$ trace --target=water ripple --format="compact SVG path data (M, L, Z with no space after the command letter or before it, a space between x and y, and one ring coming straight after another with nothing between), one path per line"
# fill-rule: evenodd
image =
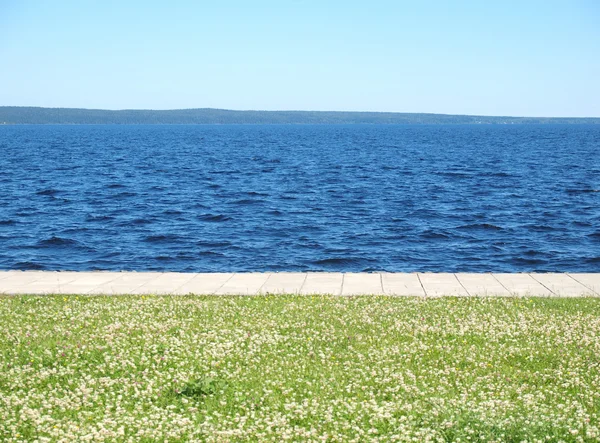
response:
M600 272L600 127L585 125L435 126L385 125L287 126L283 125L145 126L6 126L0 126L0 236L1 244L0 269L26 269L207 271L430 271L519 272L544 271Z

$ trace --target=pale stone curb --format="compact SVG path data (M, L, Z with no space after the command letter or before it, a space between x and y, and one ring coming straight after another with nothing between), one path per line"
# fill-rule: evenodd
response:
M322 273L318 272L300 273L180 273L142 272L68 272L14 271L0 271L0 294L95 294L99 295L144 294L183 295L189 294L240 295L269 294L324 294L344 296L367 295L413 296L422 297L455 296L516 296L563 297L600 296L600 273L409 273Z

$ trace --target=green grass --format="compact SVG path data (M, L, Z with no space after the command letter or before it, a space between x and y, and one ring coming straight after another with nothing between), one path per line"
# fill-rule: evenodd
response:
M382 297L267 296L247 297L152 297L25 296L0 298L0 441L286 441L501 441L600 441L600 299L500 298L447 298L425 299Z

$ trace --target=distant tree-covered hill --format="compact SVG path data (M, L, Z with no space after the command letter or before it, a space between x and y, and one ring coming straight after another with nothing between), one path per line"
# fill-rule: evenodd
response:
M17 107L0 107L0 124L538 124L555 123L570 124L585 123L600 124L600 118L551 118L476 116L415 113L367 112L284 111L240 111L204 108L200 109L166 110L106 110L63 108Z

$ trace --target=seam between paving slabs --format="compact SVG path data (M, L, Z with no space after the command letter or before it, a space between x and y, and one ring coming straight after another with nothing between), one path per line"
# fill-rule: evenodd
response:
M152 282L159 278L160 276L166 274L163 272L159 273L158 274L158 275L148 281L145 282L138 286L133 289L133 291L135 291Z
M298 294L301 294L302 292L302 290L306 282L308 275L308 273L305 273L304 275L304 279L298 291Z
M186 282L181 284L175 288L171 294L174 294L182 288L189 283L194 279L200 275L200 274L196 272L195 274L192 274L192 278L191 278L187 281Z
M145 282L133 288L132 291L135 291L139 289L145 285L155 280L162 275L166 273L156 273L159 275L157 275L148 281ZM106 283L104 284L108 284L113 282L117 280L118 278L116 279ZM100 285L98 286L102 286L104 285ZM127 291L126 293L123 294L127 294Z
M491 276L507 291L510 295L514 295L514 293L507 288L496 276L494 273L490 273Z
M260 294L262 290L262 289L266 284L269 280L273 274L274 273L268 273L266 280L263 282L257 291L256 294Z
M60 276L56 275L56 284L58 289L58 293L61 293L61 286L62 286L59 282L59 277ZM37 279L24 285L25 286L38 282L41 278L41 277ZM71 283L77 279L77 277L73 277L71 278L73 279L68 281L64 284L67 285ZM57 274L61 272L56 270Z
M74 279L70 280L63 285L62 285L59 283L57 283L58 289L60 294L61 292L62 294L61 288L62 286L67 285L71 283L72 283L77 280L77 277L73 277L73 278Z
M43 278L44 271L35 271L39 273L39 276L27 284L33 283L37 282ZM22 271L25 272L27 271Z
M177 287L177 288L173 290L173 294L174 293L181 288L187 284L191 283L194 279L199 278L197 277L201 274L199 273L195 273L191 274L193 275L191 279Z
M143 283L139 286L133 289L132 291L135 291L149 285L160 277L160 276L168 274L168 272L159 272L157 276Z
M114 278L106 282L98 284L98 285L93 287L93 288L86 292L85 293L85 294L89 294L93 291L94 291L104 285L107 285L112 283L122 276L118 274L123 274L121 273L114 273L118 275L117 276Z
M571 275L572 274L567 273L565 274L579 284L590 290L591 292L592 293L596 295L600 295L600 293L597 292L592 288L581 282Z
M545 285L540 281L535 278L532 273L528 273L529 276L538 283L545 288L553 295L558 295L548 287Z
M238 274L236 273L232 273L230 277L224 282L214 291L210 294L212 295L215 295L218 291L236 275Z
M383 280L383 273L380 272L379 274L380 280L381 289L383 294L386 295L388 295L387 294L384 287Z
M416 273L416 275L421 286L425 297L427 297L428 296L427 291L426 291L422 281L419 273Z
M467 294L467 296L471 297L471 295L464 285L462 283L458 277L456 273L453 274L456 279L461 286L465 291Z

